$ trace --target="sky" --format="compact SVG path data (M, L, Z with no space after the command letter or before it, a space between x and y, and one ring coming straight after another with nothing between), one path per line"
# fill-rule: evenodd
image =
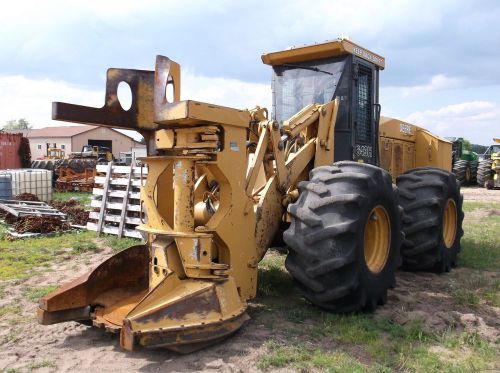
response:
M262 64L260 57L262 53L342 37L346 37L386 58L386 69L381 72L380 98L383 115L395 117L424 127L442 136L461 136L484 146L500 135L500 1L426 0L413 1L320 0L235 1L225 0L198 1L194 0L46 1L17 1L3 2L0 20L0 125L9 119L25 118L36 128L63 124L51 120L51 101L59 101L99 107L103 105L106 68L113 67L153 70L156 54L165 55L182 65L181 99L191 99L239 108L251 108L255 105L271 107L270 67Z

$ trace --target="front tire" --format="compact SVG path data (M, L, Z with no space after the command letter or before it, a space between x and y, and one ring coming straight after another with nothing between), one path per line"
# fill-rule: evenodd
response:
M452 173L436 168L418 168L409 171L397 178L397 183L400 193L400 202L404 210L403 221L403 229L405 236L401 250L403 261L403 268L410 270L429 270L437 272L448 272L456 262L456 257L460 249L460 240L463 235L462 224L464 215L462 209L463 197L460 193L460 184Z
M399 252L402 236L400 221L402 210L399 206L397 189L392 183L390 175L383 169L367 164L346 161L316 168L310 172L310 180L299 183L300 194L297 202L289 205L288 212L291 217L291 225L284 233L283 239L290 248L285 264L305 298L322 308L338 312L348 312L362 310L372 310L379 304L385 304L387 297L387 288L395 286L395 271L400 262Z

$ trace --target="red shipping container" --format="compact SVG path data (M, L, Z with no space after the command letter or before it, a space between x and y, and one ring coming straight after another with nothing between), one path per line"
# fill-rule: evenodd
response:
M22 166L21 155L20 157L19 150L21 145L22 133L8 133L0 132L0 169L8 169L21 168Z

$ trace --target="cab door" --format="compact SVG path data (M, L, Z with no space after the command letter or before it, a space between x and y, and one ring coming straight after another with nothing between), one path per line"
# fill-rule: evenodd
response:
M355 57L353 60L353 94L352 107L353 113L352 140L353 160L378 165L378 121L380 112L378 102L378 71L374 65Z

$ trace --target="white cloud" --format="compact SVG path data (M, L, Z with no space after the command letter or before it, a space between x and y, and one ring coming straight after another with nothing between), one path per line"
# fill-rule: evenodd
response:
M492 137L499 136L500 132L500 103L491 101L471 101L445 106L439 109L414 112L405 118L406 121L420 125L437 134L443 136L465 137L474 143L484 144L488 144L492 141Z
M62 101L97 107L102 106L104 99L104 92L82 89L71 85L61 81L56 81L48 79L30 79L20 75L14 76L0 76L0 125L8 120L24 117L35 127L41 127L52 125L51 120L51 101Z
M384 31L391 30L391 37L403 33L412 33L427 28L439 27L444 16L442 11L450 4L449 0L437 2L433 1L409 0L405 1L395 0L387 0L382 2L370 0L338 0L334 1L328 0L315 1L312 7L310 0L287 1L281 5L281 14L278 18L289 20L286 28L280 28L279 33L285 35L292 33L304 34L311 29L324 31L339 30L352 36L361 35L369 37ZM341 36L336 34L331 37ZM415 14L420 15L415 18Z
M256 106L267 107L271 112L271 89L270 84L251 83L233 79L205 77L187 72L182 75L181 99L191 99L226 106L237 108L245 108L250 109Z
M30 79L19 75L14 76L0 76L0 125L11 119L25 118L36 128L65 124L61 122L51 121L51 101L57 101L97 107L103 107L105 90L104 84L101 90L91 90L72 85L66 82L47 79ZM266 107L270 110L271 96L270 86L264 84L252 83L231 79L206 77L185 72L182 76L181 99L191 99L210 103L238 108L252 108L258 105Z
M59 101L97 107L101 107L104 101L104 84L101 90L91 90L72 85L66 82L47 79L31 79L18 75L0 77L0 125L8 120L24 117L36 128L66 124L51 120L51 101ZM500 135L500 103L492 101L472 101L447 106L434 110L417 111L412 113L404 118L408 122L420 125L442 136L463 136L476 143L489 144L492 137ZM255 107L257 105L271 109L271 90L269 85L265 84L251 83L233 79L206 77L185 71L182 76L181 98L195 100L243 109ZM391 114L384 111L385 115Z
M413 86L409 87L404 87L400 89L404 98L411 95L420 94L425 94L430 92L441 91L451 89L458 88L463 85L463 79L454 77L449 77L444 74L437 74L432 77L430 81L426 84Z

